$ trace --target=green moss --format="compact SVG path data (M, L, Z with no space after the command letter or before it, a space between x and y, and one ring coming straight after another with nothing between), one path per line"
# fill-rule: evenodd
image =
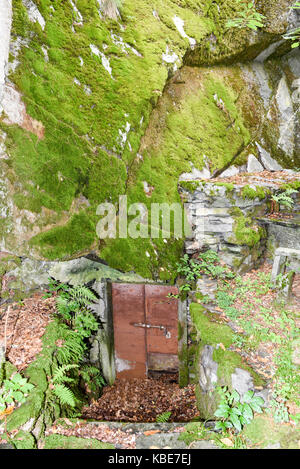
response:
M104 449L114 449L113 445L108 443L104 443L96 439L88 438L80 438L72 436L68 437L62 435L54 434L46 437L45 440L45 444L44 449Z
M33 420L37 419L41 412L43 408L44 397L44 392L36 388L30 393L25 403L23 404L10 415L7 420L7 430L10 432L15 429L19 428L30 420L33 419Z
M276 424L269 416L256 416L250 424L246 426L243 432L243 436L250 440L253 445L258 444L262 448L279 442L282 449L298 449L299 447L298 443L299 439L299 429L298 429L286 424Z
M186 190L191 193L194 193L197 189L198 187L203 185L203 183L191 181L181 181L180 183L180 187Z
M8 379L10 378L12 374L17 372L17 368L8 361L6 361L1 365L0 370L0 387L2 384L4 379Z
M22 450L31 449L35 449L36 447L36 442L34 436L28 432L20 430L14 437L11 441L11 442L15 447L17 449Z
M79 214L75 214L65 226L58 226L49 231L47 231L38 235L31 240L30 245L33 246L39 245L42 253L45 257L52 260L56 259L67 258L90 248L94 240L93 232L96 230L94 225L86 212L80 212Z
M234 219L234 224L233 229L234 237L229 241L235 244L242 245L246 245L250 247L253 247L258 244L261 239L266 236L265 230L254 222L254 220L250 217L245 217L240 209L236 207L229 210Z
M242 358L238 353L228 350L223 350L222 347L214 350L213 354L213 358L218 364L218 375L220 382L231 387L231 376L235 371L236 368L240 368L245 370L249 372L253 378L255 386L262 386L265 382L250 366L246 365Z
M224 0L222 3L222 8L215 2L205 2L203 10L207 16L214 23L213 32L213 36L209 36L196 48L187 54L186 62L194 66L202 66L213 65L217 63L222 63L231 64L240 61L251 61L256 57L272 43L278 35L282 34L285 30L286 25L278 20L281 11L291 6L289 0L284 0L277 2L270 0L258 3L258 11L267 16L269 20L266 29L267 33L263 34L259 34L256 38L251 35L251 31L247 28L238 29L234 28L226 28L226 23L228 19L238 16L241 10L241 3L234 0Z
M267 193L263 187L257 186L254 188L248 185L247 185L245 186L244 186L241 192L241 195L243 199L248 199L253 200L257 198L258 198L261 200L265 199L267 194Z
M226 192L227 194L233 192L235 188L234 184L232 183L225 183L219 182L214 184L217 186L222 186L226 188Z
M165 93L153 114L143 142L143 160L134 161L127 186L128 204L138 201L145 204L151 214L151 203L180 202L178 191L178 179L182 172L190 172L190 161L200 170L204 165L203 154L210 161L211 169L222 168L231 161L235 151L249 141L249 135L235 102L236 93L219 79L222 69L213 70L200 77L198 70L182 69L181 80L191 80L191 90L187 86L182 94L176 90L176 85L171 84L169 93ZM165 244L160 240L133 240L128 239L107 241L100 254L115 268L121 270L135 269L144 276L157 271L157 264L153 252L159 252L157 259L162 267L172 271L181 253L182 242L169 242ZM154 189L151 196L147 197L144 191L144 180ZM200 183L182 183L182 187L193 191ZM149 254L148 259L142 257L146 250ZM227 188L230 192L234 186L229 184ZM218 99L222 101L224 107L218 105ZM235 125L231 125L234 120Z
M239 244L243 244L247 245L251 247L255 246L260 240L263 232L261 227L257 227L257 230L251 227L252 222L251 218L247 218L243 216L239 218L235 221L234 233Z
M225 347L229 347L232 343L233 337L233 333L231 329L227 325L221 324L218 322L213 322L212 319L216 319L210 314L205 314L202 304L192 303L190 307L190 311L193 323L195 325L199 338L203 344L215 346L221 342Z
M40 213L43 207L53 211L50 225L62 225L52 230L43 222L41 229L47 226L47 232L33 239L30 247L48 259L71 257L89 249L92 243L97 241L94 223L82 219L83 225L79 230L72 207L75 198L83 194L89 201L90 207L89 219L94 219L97 205L106 200L115 203L119 195L125 193L132 165L139 148L151 111L164 87L168 76L168 65L162 63L162 56L168 44L179 57L178 66L189 45L189 41L181 37L172 20L175 14L185 21L185 30L198 41L211 31L212 22L199 13L199 1L190 0L188 6L182 6L170 0L164 2L157 0L153 6L145 0L138 1L128 0L122 4L122 22L125 27L121 31L118 22L100 19L98 2L82 0L76 3L84 18L82 26L75 25L73 33L74 12L71 3L43 0L37 5L46 21L44 32L37 23L32 23L21 0L13 0L13 37L30 38L30 46L21 48L18 58L20 64L10 77L22 94L28 114L44 126L44 137L40 139L35 135L15 126L8 126L1 122L1 127L7 134L6 144L9 159L2 162L3 170L16 180L14 200L18 208ZM91 52L90 44L94 45L110 59L113 80L103 66L101 58ZM124 132L127 121L130 125L126 143L122 143L120 132ZM152 275L152 266L141 269L138 261L135 270ZM122 37L127 49L115 43L112 34ZM125 270L132 269L133 260L130 266L121 258L119 264ZM153 16L153 8L159 11L160 21ZM42 47L46 47L49 61L45 60ZM152 242L143 243L143 254ZM84 84L90 88L92 94L86 94ZM25 226L30 233L37 226ZM18 242L12 238L11 245ZM139 52L139 57L130 47ZM81 67L79 56L84 61ZM81 84L74 82L75 77ZM69 220L66 224L66 214Z
M247 365L243 362L242 358L239 354L227 349L232 345L233 339L233 332L230 327L219 322L219 317L210 313L205 313L202 304L192 303L190 307L190 310L193 323L196 329L199 342L199 354L204 345L210 345L214 347L213 358L218 364L218 374L220 381L227 385L231 386L231 375L237 367L249 371L253 378L256 385L260 385L263 384L263 380ZM223 344L225 350L218 345Z
M183 19L186 33L202 44L194 50L204 57L217 59L238 53L248 44L249 31L240 31L233 36L225 27L226 20L240 8L239 0L224 0L220 9L215 3L202 0L189 0L183 3L172 0L156 0L151 4L146 0L126 0L122 3L121 16L122 30L117 22L99 18L98 1L78 0L77 5L84 18L83 25L73 25L74 12L70 2L42 0L37 4L46 22L44 32L37 22L32 24L21 0L13 0L14 13L12 35L29 41L28 47L22 47L18 59L21 63L9 77L22 94L28 114L43 124L45 131L43 139L16 126L8 126L2 121L0 126L7 134L6 146L9 159L1 162L4 173L9 175L14 188L14 201L17 207L39 214L38 223L30 223L23 218L22 223L29 237L38 229L44 232L31 240L30 251L49 259L72 258L93 248L115 268L125 271L134 270L145 277L152 277L173 281L175 264L181 254L182 242L171 241L167 244L154 240L122 240L99 242L96 235L96 206L105 201L116 203L120 194L128 193L129 202L143 202L149 207L151 202L180 202L177 185L179 174L190 171L191 162L199 169L203 168L205 155L211 170L225 168L238 152L249 144L250 134L257 121L252 115L254 124L249 124L248 114L256 107L247 105L240 97L240 90L245 88L240 67L233 67L229 75L225 67L201 70L184 66L173 81L165 82L173 73L173 66L161 62L167 47L179 57L177 67L182 66L182 60L190 46L188 39L181 37L173 21L175 15ZM91 43L110 59L113 80L103 66L101 58L91 52ZM13 250L19 249L19 240L14 238L9 224L6 220L3 229ZM82 194L87 200L86 219L74 203ZM126 51L113 40L112 33L122 37L123 41L139 52L140 56L127 47ZM244 164L248 153L241 151L234 164ZM144 181L154 188L150 198L144 192ZM120 138L128 122L130 126L126 143ZM39 215L46 209L52 212L44 219ZM47 48L49 62L44 59L43 46ZM259 47L266 47L269 39L262 39ZM212 33L216 38L216 44L211 48ZM84 84L92 90L91 94L85 93ZM158 12L160 20L153 15L153 9ZM136 157L139 152L143 159Z
M212 434L204 427L203 423L195 422L190 422L192 423L188 423L184 428L184 431L181 433L179 437L179 441L184 441L186 445L190 445L192 442L202 440L212 439Z

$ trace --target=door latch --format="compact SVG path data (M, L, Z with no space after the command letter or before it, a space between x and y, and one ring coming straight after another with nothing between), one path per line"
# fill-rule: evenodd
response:
M144 328L147 329L153 328L158 329L164 331L164 336L165 334L166 339L170 339L171 338L171 334L170 331L168 331L167 327L162 325L154 325L142 323L134 323L133 326L138 327Z
M159 325L154 325L142 323L135 323L133 324L135 327L150 328L154 328L162 330L165 330L166 329L165 326Z

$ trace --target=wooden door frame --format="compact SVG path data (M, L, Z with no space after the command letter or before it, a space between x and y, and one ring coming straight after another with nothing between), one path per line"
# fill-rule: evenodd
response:
M187 301L182 301L179 297L178 302L178 348L179 370L178 368L179 376L179 385L183 387L189 384L188 360L188 332L187 309L188 311ZM141 281L137 282L129 282L117 280L107 280L107 289L108 321L108 325L110 333L110 342L111 350L115 359L114 332L113 315L112 292L112 284L127 284L136 285L140 284L144 285L163 286L167 287L172 285L160 283L161 282L145 282ZM116 372L114 366L114 379L116 379ZM174 287L178 287L175 283Z

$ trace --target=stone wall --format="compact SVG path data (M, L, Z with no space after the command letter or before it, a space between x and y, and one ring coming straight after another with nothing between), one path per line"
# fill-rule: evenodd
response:
M103 376L108 384L112 385L115 379L115 364L114 345L113 322L112 323L111 297L110 284L104 281L100 282L95 282L93 286L93 290L96 291L99 296L97 304L91 306L96 315L101 325L96 334L90 338L91 347L90 352L90 360L93 365L102 370Z
M275 178L264 180L258 173L254 175L245 175L245 180L241 183L234 183L229 179L220 179L221 182L206 180L198 180L182 181L179 188L191 227L191 232L185 242L185 249L188 254L193 255L200 251L211 249L219 253L221 261L238 271L243 272L258 266L261 261L266 249L268 236L275 237L277 244L297 244L299 223L293 221L277 223L276 228L272 220L264 217L270 212L270 196L277 191L283 182ZM296 202L294 210L298 211L299 196L293 195ZM277 228L281 224L281 229Z

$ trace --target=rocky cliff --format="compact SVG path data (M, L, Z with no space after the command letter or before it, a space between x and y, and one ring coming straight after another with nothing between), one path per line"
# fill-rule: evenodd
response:
M267 17L266 27L258 32L247 30L228 30L225 22L239 11L240 2L236 0L188 0L181 2L174 0L124 0L118 9L106 9L107 2L80 0L4 0L0 7L0 25L3 39L0 46L0 102L1 106L0 133L0 250L37 259L63 260L81 256L93 250L113 267L125 271L133 270L145 277L169 278L182 249L182 240L144 239L126 239L99 241L96 234L96 206L105 201L117 203L119 195L127 194L129 203L180 202L178 182L200 174L208 177L227 172L255 171L260 167L275 169L300 167L299 145L300 55L298 50L291 52L290 45L281 35L297 23L297 15L289 10L294 1L255 1L257 9Z

